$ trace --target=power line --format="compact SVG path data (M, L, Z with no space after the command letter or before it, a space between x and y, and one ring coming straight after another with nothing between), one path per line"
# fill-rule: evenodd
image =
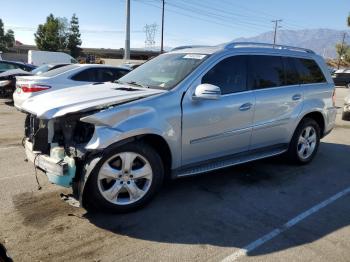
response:
M95 29L94 30L90 29L80 29L80 32L83 33L102 34L110 33L113 34L118 34L125 33L125 30L111 30L103 29L99 30ZM11 29L15 31L28 32L34 32L38 29L33 27L17 26L4 26L5 29ZM143 33L143 31L141 30L131 30L132 33Z
M263 23L265 27L269 19L263 18L252 17L251 15L246 15L241 13L237 13L230 11L226 10L228 9L223 9L217 6L218 5L213 6L204 2L194 3L196 2L190 2L183 0L179 0L181 1L185 4L191 5L198 8L198 7L206 10L218 12L218 14L214 14L222 18L223 13L225 17L229 18L232 23L234 21L231 19L237 19L237 18L241 19L241 23L243 21L247 24L255 25L260 27Z
M216 14L214 18L213 15L207 13L201 12L197 10L176 5L176 8L174 4L167 3L169 7L167 9L168 12L179 14L185 17L201 21L203 21L207 22L211 24L215 24L226 27L234 29L238 29L238 24L241 24L245 26L244 28L248 30L254 28L252 29L256 29L253 31L257 31L257 27L250 26L243 23L237 22L236 25L232 23L232 18L229 23L221 18L221 17L217 15ZM134 0L145 5L147 5L155 7L160 9L162 8L157 5L155 5L149 2L139 1L141 0ZM175 10L170 8L172 7L176 9ZM240 29L243 27L239 27ZM180 9L181 11L177 10Z
M218 20L221 22L238 25L242 25L246 27L262 29L260 28L266 28L266 25L264 25L248 22L243 22L243 21L231 16L228 16L223 14L219 14L212 11L216 9L212 7L212 10L199 6L196 8L187 5L180 5L172 3L167 4L181 10L204 16L204 17L208 18L208 17L213 19Z

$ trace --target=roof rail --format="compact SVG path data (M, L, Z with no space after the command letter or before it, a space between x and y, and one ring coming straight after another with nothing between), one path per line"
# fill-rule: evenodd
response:
M184 46L179 46L172 49L170 50L173 51L180 50L184 49L193 48L208 47L204 45L186 45Z
M304 48L290 46L274 44L265 43L249 42L230 42L226 44L224 44L224 48L226 49L242 47L247 47L268 48L281 49L293 51L297 51L309 53L314 54L316 53L313 50Z

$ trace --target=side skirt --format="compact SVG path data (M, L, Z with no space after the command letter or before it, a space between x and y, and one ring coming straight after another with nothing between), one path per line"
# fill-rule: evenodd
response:
M211 160L185 166L181 168L176 169L172 171L172 178L182 177L195 175L212 171L232 166L265 158L280 155L288 150L288 144L281 144L275 146L254 150L249 151L219 158L213 159Z

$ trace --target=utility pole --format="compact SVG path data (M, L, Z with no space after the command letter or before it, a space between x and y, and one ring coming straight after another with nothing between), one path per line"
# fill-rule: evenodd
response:
M125 60L129 60L130 58L130 0L126 0L126 36L125 41L124 58Z
M338 69L340 68L341 58L343 54L344 45L345 41L346 34L344 31L343 35L341 47L339 56L338 61L337 69Z
M161 33L161 53L165 52L164 51L164 47L163 43L164 39L164 14L165 4L165 0L162 0L162 18Z
M273 45L275 46L276 43L277 31L278 28L280 28L282 27L278 25L281 21L282 23L282 19L280 19L276 20L278 19L270 21L275 24L274 27L274 36Z

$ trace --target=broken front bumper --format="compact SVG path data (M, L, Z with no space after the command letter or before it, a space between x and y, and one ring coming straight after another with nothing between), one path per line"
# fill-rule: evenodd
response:
M74 178L76 169L74 159L67 157L60 159L53 158L47 155L41 153L37 151L33 151L33 144L26 139L25 142L25 151L27 159L31 162L37 167L45 172L50 182L62 186L67 187L71 187L73 178Z

